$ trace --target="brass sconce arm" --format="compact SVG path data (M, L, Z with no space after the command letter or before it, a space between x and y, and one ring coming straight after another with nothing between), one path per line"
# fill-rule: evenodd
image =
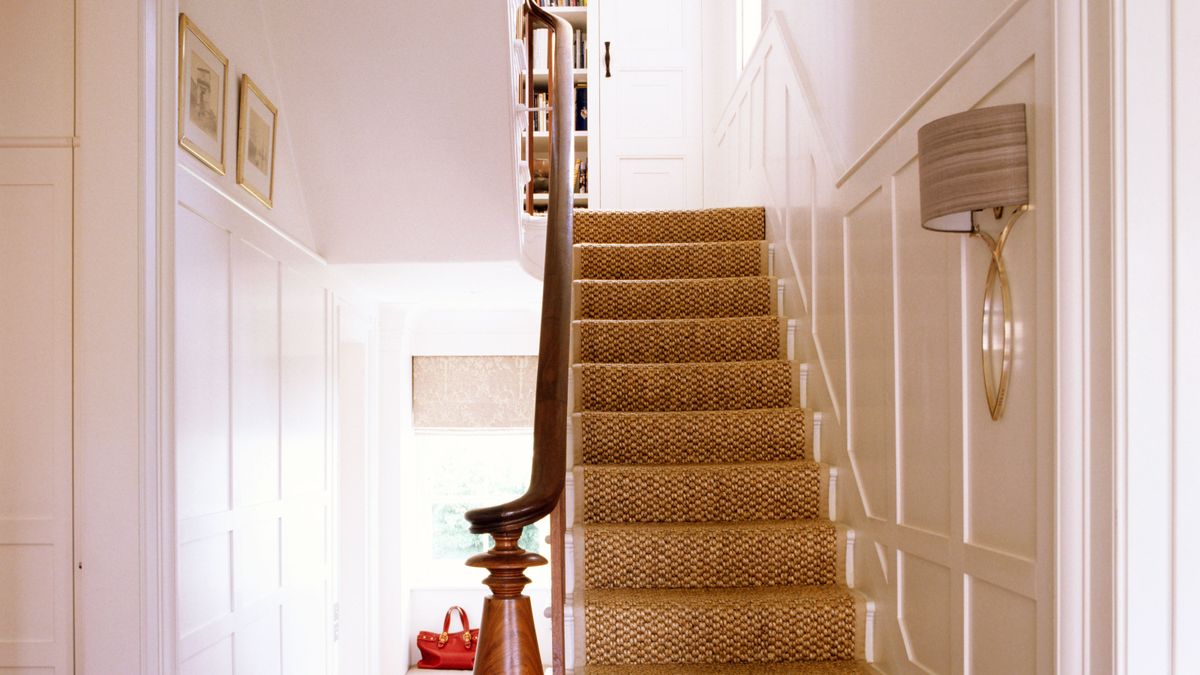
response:
M981 329L981 357L985 392L992 420L999 420L1003 414L1011 378L1013 354L1014 326L1011 291L1003 256L1004 248L1017 220L1029 210L1029 205L1021 205L1015 209L997 238L981 230L976 222L970 235L978 238L986 244L992 256L984 286ZM997 382L992 356L996 347L993 341L995 316L994 312L995 288L998 284L1004 324L999 348L1002 352L1000 375ZM999 208L998 213L1002 216L1003 209Z

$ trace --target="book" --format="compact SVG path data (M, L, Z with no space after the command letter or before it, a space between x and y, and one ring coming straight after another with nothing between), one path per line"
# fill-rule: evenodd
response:
M575 93L575 125L574 127L576 131L586 131L588 128L588 109L587 84L576 84Z

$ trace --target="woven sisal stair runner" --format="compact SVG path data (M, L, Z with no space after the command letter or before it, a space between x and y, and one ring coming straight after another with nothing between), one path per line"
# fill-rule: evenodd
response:
M804 412L799 406L798 378L786 355L786 327L776 308L776 280L769 276L763 209L741 208L682 212L577 212L575 216L575 444L583 541L581 581L586 674L873 673L862 661L864 613L861 598L844 586L846 534L827 518L828 469L807 455Z

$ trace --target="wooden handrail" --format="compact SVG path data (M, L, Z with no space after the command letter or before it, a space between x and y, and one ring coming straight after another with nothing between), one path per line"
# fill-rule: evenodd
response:
M522 18L529 66L532 70L532 31L538 27L548 29L549 127L549 188L543 297L536 382L532 464L529 488L519 497L503 504L467 511L471 533L492 535L495 545L488 553L472 557L466 564L490 570L484 582L494 593L485 600L474 673L485 675L540 674L542 666L528 597L521 594L529 579L524 576L524 569L547 562L541 556L523 551L516 545L524 528L544 518L559 506L565 483L570 353L572 234L574 143L573 29L568 22L545 11L531 0L524 0ZM526 158L532 172L532 131L534 111L529 112ZM533 102L532 71L525 75L527 107ZM561 560L561 545L551 554ZM531 194L526 192L526 207L531 208Z

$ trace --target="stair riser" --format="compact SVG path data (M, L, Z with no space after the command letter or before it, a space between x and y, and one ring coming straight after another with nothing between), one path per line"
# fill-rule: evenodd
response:
M576 361L586 363L673 363L769 360L786 358L787 323L776 317L687 321L576 321L573 327L577 348Z
M710 468L656 469L582 467L582 518L584 522L603 523L652 523L813 519L826 516L827 475L822 466L809 463L796 463L792 465L751 465L741 466L715 465Z
M610 319L639 320L748 317L777 315L777 285L775 279L770 277L748 277L744 278L709 280L630 281L575 281L573 288L576 319Z
M586 649L588 662L596 664L785 662L791 661L847 660L857 656L853 638L857 619L854 604L848 602L835 605L804 606L739 604L724 608L700 608L672 605L617 608L589 605L586 610L586 623L589 636L604 635L604 640L588 639Z
M781 408L799 405L796 371L785 361L723 364L681 364L677 366L640 365L618 366L587 364L576 366L576 411L638 412L643 411L703 411Z
M580 244L574 248L576 278L621 280L720 278L759 276L768 274L767 246L764 241L709 244L656 244L646 245Z
M781 461L809 458L805 449L806 430L804 411L794 409L734 412L637 414L583 413L575 417L578 462L589 464L690 464Z
M828 585L838 582L839 538L837 531L831 525L781 530L702 530L687 532L658 531L654 527L610 529L595 527L585 528L585 580L588 588L708 588L791 585Z

